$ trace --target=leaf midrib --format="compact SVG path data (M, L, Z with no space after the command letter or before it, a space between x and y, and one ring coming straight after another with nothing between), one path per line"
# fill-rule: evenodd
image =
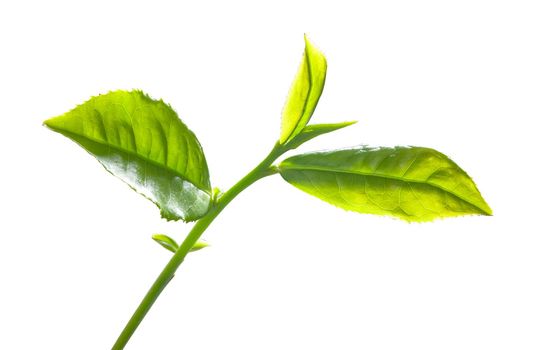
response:
M289 142L294 136L293 135L299 126L300 122L304 116L306 112L309 100L313 86L312 75L312 71L311 73L312 66L311 66L307 49L305 49L304 56L304 61L306 62L308 73L308 91L306 95L303 107L301 112L297 119L296 123L295 123L293 128L286 139L285 143Z
M463 196L453 192L450 190L436 184L425 181L412 179L408 179L396 176L381 174L372 173L368 173L361 171L350 171L342 169L336 169L332 170L328 168L317 166L313 166L295 165L287 163L288 164L280 164L279 168L281 173L281 169L292 170L303 170L320 171L324 172L357 175L380 178L383 178L395 180L407 183L415 183L424 184L433 187L437 188L452 195L461 200L473 206L479 210L487 215L490 215L490 213L479 205L469 200Z
M91 137L73 132L63 128L57 127L53 127L46 125L53 130L61 133L67 136L70 135L80 137L88 140L94 143L104 146L110 147L119 152L123 152L135 157L143 161L151 164L157 167L165 169L173 173L178 176L185 181L187 181L200 190L206 193L211 195L210 190L204 189L197 185L192 181L188 179L185 175L180 174L177 170L170 167L166 165L145 157L138 153L131 150L127 150L119 146L114 144L101 141Z

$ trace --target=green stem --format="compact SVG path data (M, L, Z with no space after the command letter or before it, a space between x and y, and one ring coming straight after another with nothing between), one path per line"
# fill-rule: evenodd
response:
M233 186L218 199L206 215L196 222L191 231L157 278L145 296L118 338L111 350L120 350L124 348L135 331L165 287L173 277L176 271L190 250L207 228L219 214L235 197L252 184L262 178L277 173L277 169L271 166L274 161L281 155L289 149L277 143L268 156L257 166Z

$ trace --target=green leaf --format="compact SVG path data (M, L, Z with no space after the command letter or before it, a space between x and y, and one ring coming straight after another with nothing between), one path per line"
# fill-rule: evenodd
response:
M175 240L168 236L163 234L154 234L153 236L152 234L152 239L168 250L175 253L179 247L179 246ZM197 251L206 247L210 245L207 242L199 240L193 246L190 250L190 252L192 252Z
M444 217L450 217L470 214L491 215L492 211L483 198L471 178L458 166L446 156L432 149L419 147L373 148L361 147L359 148L302 154L284 160L279 167L280 173L284 179L296 187L327 202L344 209L364 213L393 216L408 221L422 222Z
M209 244L207 242L199 240L199 241L196 242L190 250L190 252L192 252L197 251L209 246Z
M48 120L44 124L51 129L62 134L76 142L99 161L107 171L124 181L133 189L155 203L159 208L162 216L168 220L178 220L193 221L206 214L210 205L211 189L207 164L201 147L196 137L178 117L175 111L168 105L162 101L153 100L141 91L116 91L94 97L65 114Z
M316 107L324 87L327 68L326 57L305 37L305 49L302 61L294 81L292 85L283 110L280 137L280 144L284 144L301 132L310 119Z
M168 250L175 253L179 247L179 246L175 240L168 236L163 234L154 234L153 236L152 234L152 239Z
M349 121L347 122L336 123L326 124L318 124L308 125L304 127L300 133L289 142L289 148L294 149L306 142L318 136L341 129L348 126L352 125L356 123L356 121Z

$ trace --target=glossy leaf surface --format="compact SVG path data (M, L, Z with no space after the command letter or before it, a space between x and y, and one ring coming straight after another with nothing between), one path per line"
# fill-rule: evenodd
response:
M327 124L317 124L309 125L305 126L299 134L289 142L289 148L293 149L310 140L318 136L338 130L356 123L356 121L350 121L348 122L335 123Z
M408 221L422 222L444 217L450 217L470 214L491 215L492 211L483 198L472 180L463 170L447 157L439 152L428 148L414 147L372 148L360 147L360 148L303 154L286 159L279 166L282 177L296 187L327 202L344 209L364 213L393 216Z
M45 125L71 139L77 143L96 158L109 172L125 182L132 188L152 201L159 207L162 216L169 220L182 219L186 221L196 220L206 214L210 205L211 191L207 164L201 147L196 137L178 117L175 111L164 102L151 99L141 91L117 91L94 97L65 114L45 121Z
M282 117L280 139L280 144L284 144L302 131L310 119L316 107L324 87L327 68L326 57L305 37L305 49L302 61L300 65L289 93L283 110Z

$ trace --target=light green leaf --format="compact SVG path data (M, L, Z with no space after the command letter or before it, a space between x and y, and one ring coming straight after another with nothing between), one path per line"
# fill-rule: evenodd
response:
M154 234L153 236L152 234L152 239L168 250L175 253L179 247L179 246L175 240L168 236L163 234Z
M318 136L341 129L348 126L352 125L356 123L356 121L349 121L347 122L336 123L326 124L318 124L308 125L304 127L300 133L289 142L289 148L294 149L306 142Z
M201 147L196 137L178 117L175 111L168 105L162 101L153 100L141 91L116 91L94 97L65 114L48 120L44 124L53 130L60 133L76 142L99 161L107 171L124 181L133 189L151 200L159 207L162 217L171 220L193 221L206 214L210 205L211 189L207 164Z
M168 236L163 234L154 234L153 236L152 234L152 239L168 250L175 253L179 247L179 246L175 240ZM198 240L193 246L190 250L190 252L192 252L197 251L206 247L210 245L206 242L201 240Z
M302 154L284 160L278 168L283 178L296 187L327 202L344 209L364 213L393 216L408 221L422 222L444 217L450 217L470 214L491 215L492 211L480 194L475 184L463 170L447 157L439 152L428 148L415 147L371 148L361 147L359 148Z
M305 49L302 61L294 81L292 85L283 110L280 137L280 144L284 144L301 132L310 119L316 107L324 87L327 68L326 57L305 37Z
M209 246L210 245L206 242L201 240L198 240L193 246L190 251L191 252L197 251Z

